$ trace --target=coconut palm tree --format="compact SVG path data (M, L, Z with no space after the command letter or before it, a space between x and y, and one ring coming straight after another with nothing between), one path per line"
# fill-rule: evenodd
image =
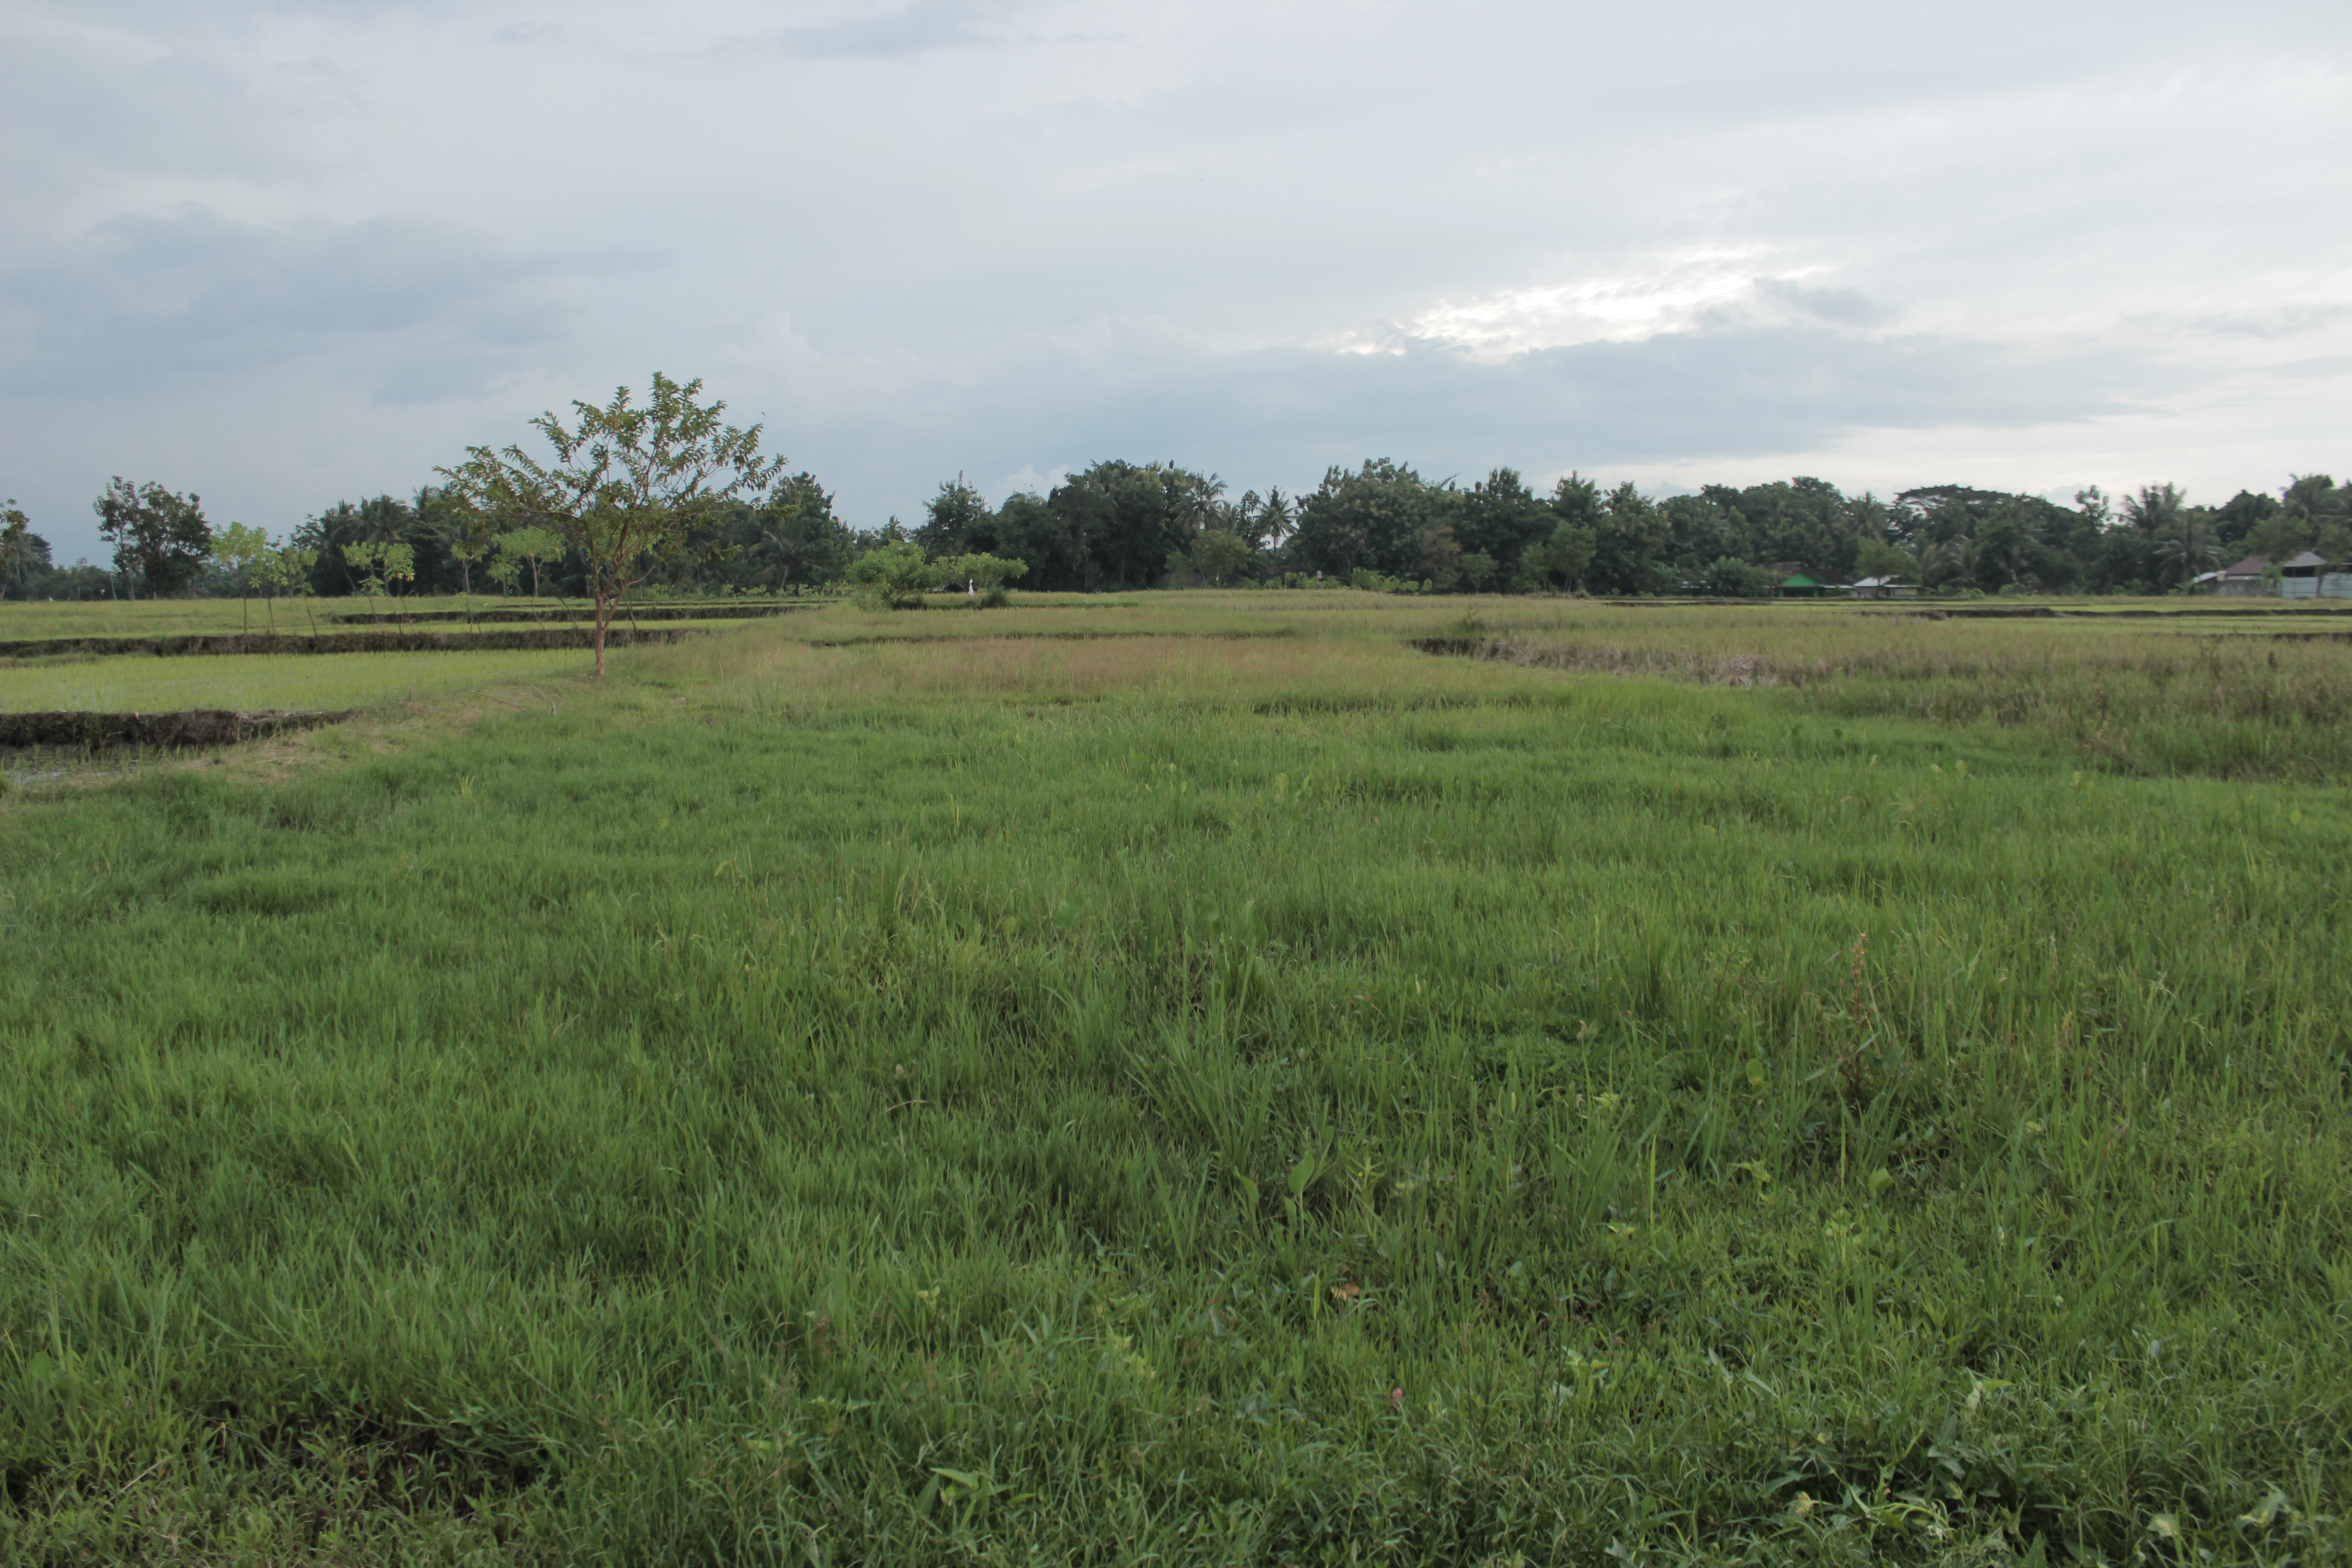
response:
M2206 520L2192 511L2179 511L2158 536L2158 581L2168 589L2187 583L2216 565L2221 549Z
M2168 482L2160 486L2143 486L2136 496L2126 497L2121 505L2125 520L2141 533L2151 536L2162 535L2178 524L2186 511L2186 497L2177 485Z
M0 591L16 582L35 554L28 517L12 498L0 504Z
M1920 553L1919 571L1922 585L1932 588L1969 585L1973 580L1973 548L1970 541L1959 539L1927 544Z

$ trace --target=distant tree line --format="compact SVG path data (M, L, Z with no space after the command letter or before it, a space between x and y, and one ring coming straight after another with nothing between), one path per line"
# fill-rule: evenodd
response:
M1022 563L1024 589L1087 592L1180 585L1304 585L1318 581L1422 592L1579 592L1604 595L1760 596L1792 567L1837 582L1888 574L1946 592L2161 593L2246 554L2281 561L2315 549L2333 562L2352 559L2352 488L2326 474L2296 475L2276 493L2242 490L2220 506L2194 505L2171 483L2112 499L2092 487L2067 507L2037 496L1951 485L1925 486L1882 499L1809 478L1659 498L1570 476L1540 493L1507 467L1467 485L1378 458L1327 473L1314 491L1231 494L1222 479L1170 463L1097 462L1044 492L1020 491L993 505L961 478L942 483L917 524L854 531L836 514L834 497L807 471L783 478L754 500L710 509L688 543L635 584L636 595L818 592L880 579L860 559L890 549L900 578L910 549L945 581L957 559ZM504 593L578 597L587 594L589 564L577 549L526 519L499 517L445 487L334 502L275 541L257 529L207 524L197 497L116 479L94 503L113 563L61 564L14 501L0 511L0 594L14 599L223 595Z
M2323 474L2295 477L2277 496L2242 490L2220 508L2191 506L2172 484L2147 487L2119 503L2089 488L2068 508L2034 496L1948 485L1910 489L1885 500L1809 478L1655 499L1625 483L1610 489L1573 474L1539 494L1510 468L1469 484L1427 479L1408 466L1379 458L1354 469L1330 468L1316 490L1294 499L1277 490L1231 499L1219 479L1168 464L1097 463L1045 494L1017 493L993 508L961 479L942 484L910 540L935 559L982 552L1027 563L1027 588L1080 591L1175 584L1296 584L1310 578L1432 592L1579 592L1612 595L1764 595L1791 568L1838 581L1892 574L1936 590L2070 593L2161 593L2243 552L2284 559L2305 549L2352 560L2352 489Z

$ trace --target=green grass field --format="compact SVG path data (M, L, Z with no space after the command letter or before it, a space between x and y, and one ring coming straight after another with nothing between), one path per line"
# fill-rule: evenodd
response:
M271 629L299 635L339 630L345 616L441 614L519 609L574 612L583 625L593 621L593 606L580 599L501 597L493 593L471 596L283 597L271 604L260 598L186 598L130 601L0 602L0 642L34 638L213 635ZM738 606L766 602L755 597L710 601L645 600L644 605L708 603Z
M187 656L164 658L138 655L0 665L0 710L163 710L196 708L339 710L468 691L497 682L572 677L593 668L593 654L577 650L501 650L374 654L326 657L298 655Z
M34 638L235 633L268 630L273 623L283 633L334 630L341 614L366 611L446 611L466 609L466 599L449 596L386 599L280 597L274 604L256 598L184 598L127 601L14 602L0 604L0 641ZM501 599L492 594L475 595L471 604L481 610L503 605L556 607L556 600Z
M2346 643L2195 637L2158 623L1927 623L1840 606L1674 609L1243 593L874 616L841 606L615 657L612 680L545 705L467 702L373 751L317 733L310 767L150 766L120 784L0 798L0 1558L17 1563L1355 1563L2343 1562L2352 1476L2352 992Z

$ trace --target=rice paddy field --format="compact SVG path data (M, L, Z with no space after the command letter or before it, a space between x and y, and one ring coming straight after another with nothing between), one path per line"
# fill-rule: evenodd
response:
M816 611L615 655L607 681L550 667L513 702L461 679L335 730L0 797L0 1561L28 1563L2317 1563L2346 1561L2352 1474L2352 967L2345 963L2352 861L2352 648L2315 618L1939 621L1855 605L1670 607L1260 593L1028 602L988 613Z
M209 598L0 603L0 641L47 637L208 635L277 629L296 632L333 630L341 615L362 611L464 611L467 601L455 597L418 597L400 599L280 597L272 602L258 598ZM483 610L506 605L559 607L554 600L501 600L493 595L476 595L472 605Z
M0 642L52 637L158 637L277 631L294 634L331 633L344 626L346 616L458 616L534 610L559 617L568 612L584 625L593 621L593 606L580 599L511 597L481 593L469 598L458 596L341 597L205 598L0 603ZM701 605L736 609L770 603L793 604L753 597L700 601L646 600L638 607L679 607Z
M341 710L471 691L494 683L575 675L590 666L593 655L576 650L501 650L498 651L397 652L328 657L278 654L158 658L138 655L54 661L0 662L0 712L57 710L162 710L192 708Z

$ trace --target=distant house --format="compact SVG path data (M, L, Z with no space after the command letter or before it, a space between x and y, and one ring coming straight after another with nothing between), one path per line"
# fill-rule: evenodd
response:
M1772 595L1776 597L1820 597L1831 591L1831 584L1811 574L1803 562L1760 563L1756 568L1772 585Z
M2276 595L2280 590L2264 574L2270 563L2264 556L2253 555L2245 558L2223 569L2212 577L2210 587L2215 594L2226 596L2253 596Z
M1867 599L1904 598L1916 596L1919 585L1903 580L1897 575L1889 575L1866 577L1856 581L1852 586L1854 597Z

